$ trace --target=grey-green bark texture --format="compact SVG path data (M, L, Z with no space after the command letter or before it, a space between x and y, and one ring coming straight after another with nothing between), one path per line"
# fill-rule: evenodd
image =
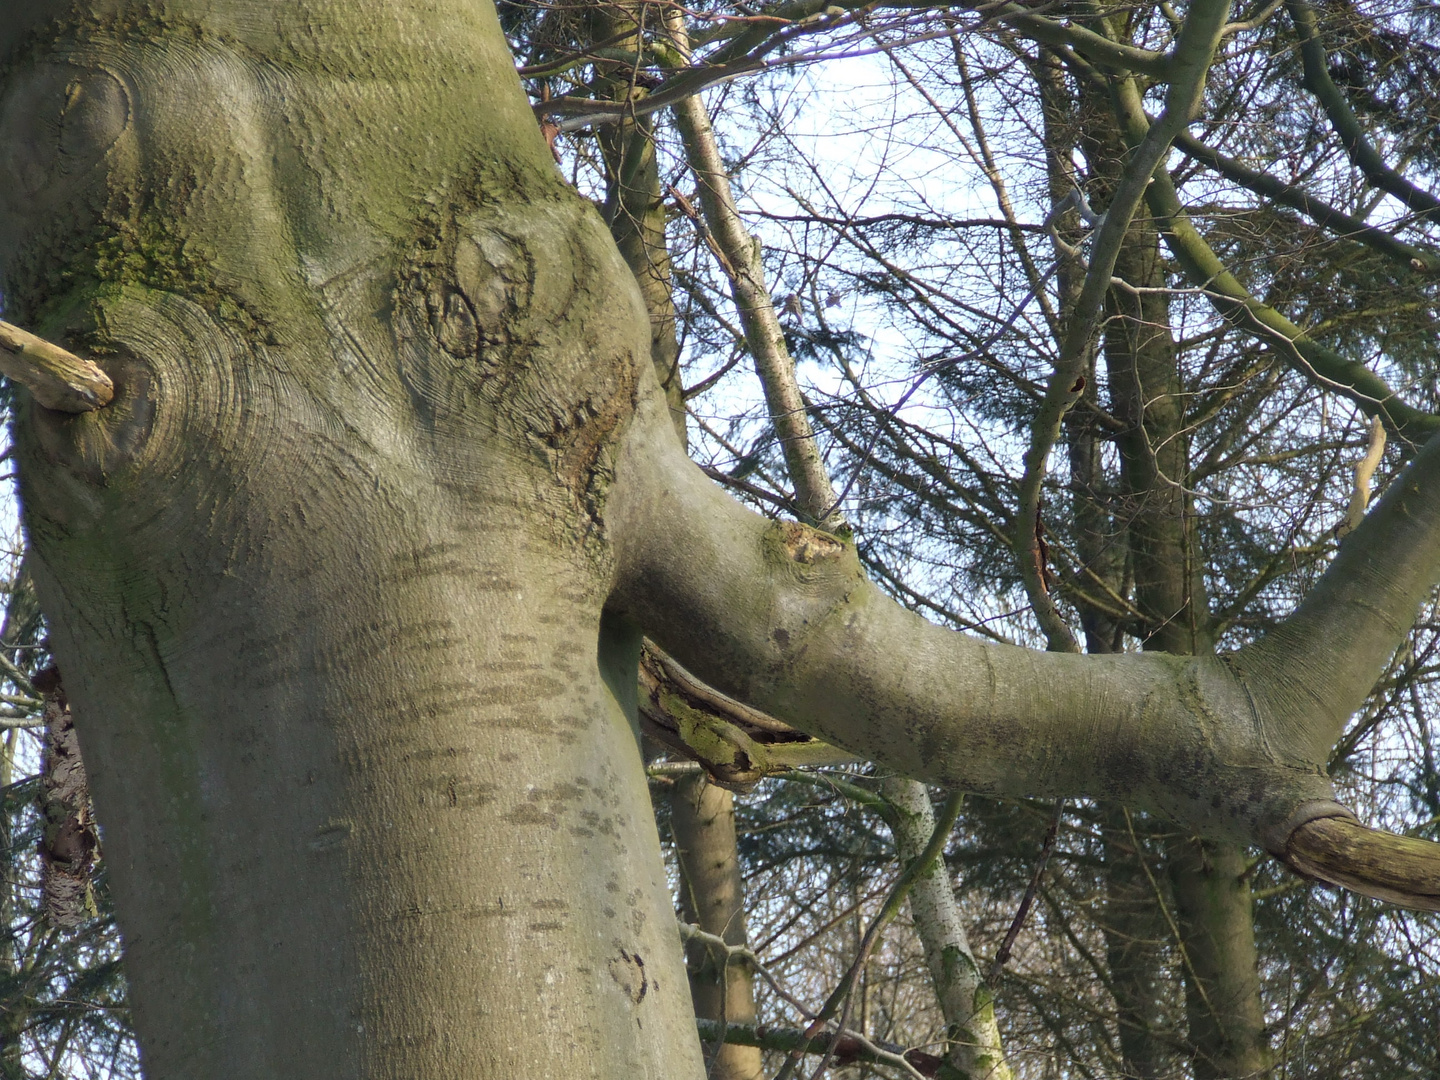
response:
M954 896L949 870L942 856L917 876L908 893L909 905L941 1011L947 1022L945 1062L967 1080L1010 1080L1013 1074L1006 1061L992 998L969 942ZM894 809L888 817L902 865L911 863L923 853L937 824L925 785L894 776L883 781L882 793Z
M38 585L82 730L124 932L136 1023L149 1077L699 1077L701 1059L636 738L619 702L635 700L623 626L602 641L601 612L616 570L601 504L642 373L651 388L648 323L633 281L597 213L563 185L523 97L489 4L384 2L81 4L3 40L11 59L3 107L5 294L13 316L55 338L90 337L125 388L115 407L72 420L32 409L18 433Z
M1267 639L1234 656L1062 656L988 644L925 624L866 582L852 546L809 527L763 520L726 498L683 454L651 364L649 320L633 279L597 212L564 185L524 98L492 8L466 0L170 0L35 0L0 21L0 280L11 320L101 363L117 385L114 403L78 416L25 407L15 431L36 584L82 739L126 947L134 1014L149 1078L697 1078L703 1070L635 732L635 670L641 629L714 686L912 777L994 793L1118 798L1170 813L1199 834L1281 850L1298 822L1340 812L1322 768L1329 749L1440 572L1440 447L1426 447L1355 532L1295 616Z

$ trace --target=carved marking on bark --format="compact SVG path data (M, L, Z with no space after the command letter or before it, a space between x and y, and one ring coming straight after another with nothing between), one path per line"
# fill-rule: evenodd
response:
M633 954L622 948L618 956L609 960L609 972L616 983L636 1006L642 1003L649 989L650 983L645 974L643 958L637 953Z

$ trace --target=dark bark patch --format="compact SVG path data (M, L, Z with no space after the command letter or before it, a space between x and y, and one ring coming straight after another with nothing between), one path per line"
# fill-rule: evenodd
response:
M30 198L43 194L52 199L56 185L67 186L96 165L129 125L132 111L127 90L112 74L99 70L84 70L65 64L39 66L8 94L0 127L10 133L5 140L7 150L0 168L8 192ZM36 125L36 117L48 121Z
M33 682L44 698L45 744L39 803L44 828L38 851L41 857L43 908L46 917L54 926L72 929L81 925L94 910L91 875L98 856L99 840L90 805L88 781L70 711L57 668L50 667L38 673Z
M650 984L645 972L643 958L637 953L632 954L621 947L618 955L610 960L608 966L612 978L634 1005L641 1005L648 991Z

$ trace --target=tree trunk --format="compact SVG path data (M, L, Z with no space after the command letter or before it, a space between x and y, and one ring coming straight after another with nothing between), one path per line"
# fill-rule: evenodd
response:
M1114 414L1127 425L1119 437L1125 526L1129 539L1136 605L1145 621L1143 648L1178 655L1193 655L1213 651L1208 608L1194 526L1195 515L1185 485L1190 469L1176 352L1170 329L1170 314L1158 234L1150 223L1137 220L1115 265L1115 275L1142 293L1112 287L1108 299L1104 349ZM1168 878L1177 908L1191 1044L1198 1076L1245 1077L1259 1074L1266 1062L1248 878L1234 868L1246 864L1243 848L1179 838L1167 845ZM1092 106L1083 147L1103 189L1124 158L1124 140L1107 107ZM1109 951L1128 957L1156 927L1131 926L1140 915L1132 905L1124 922L1137 932L1131 943ZM1131 981L1139 1001L1144 974Z
M596 212L564 185L518 85L493 7L468 0L169 0L34 0L1 24L0 285L11 318L104 364L117 394L102 410L69 415L23 404L15 437L36 582L85 752L125 943L136 1025L149 1078L697 1078L703 1070L639 751L635 714L640 629L716 687L902 773L980 792L1132 799L1228 842L1260 839L1280 853L1307 823L1344 814L1322 770L1327 751L1440 573L1440 443L1429 445L1356 530L1283 632L1229 657L1045 655L947 633L888 601L864 577L852 544L793 522L767 522L726 498L684 457L653 376L648 317L631 274Z
M993 1000L970 945L954 897L950 873L942 855L927 872L916 878L907 898L941 1011L946 1021L946 1062L966 1080L1011 1080L1012 1072L1006 1061L996 1019ZM886 779L881 792L896 810L891 825L902 867L920 857L937 825L926 785L899 778Z
M1210 843L1187 837L1174 839L1169 846L1168 867L1184 954L1187 1009L1196 1080L1228 1080L1261 1076L1271 1063L1265 1038L1246 851L1234 845Z
M113 406L78 418L27 407L17 435L37 583L92 771L148 1077L699 1077L702 1064L634 728L636 631L601 614L615 565L601 516L613 455L650 357L646 313L598 215L562 183L519 88L490 4L327 0L261 9L247 3L170 3L165 18L98 0L38 33L7 75L0 131L10 147L0 217L8 314L56 339L88 344L121 387Z
M7 791L7 798L0 805L0 892L0 978L9 989L0 1012L0 1080L26 1080L23 1037L28 1018L28 990L19 979L22 957L14 929L18 926L15 889L21 875L13 832L12 808L9 804L8 790L15 779L15 757L19 728L11 728L0 734L0 790ZM26 609L32 605L29 580L23 564L17 568L11 581L3 625L0 629L0 641L19 644L26 621ZM13 662L18 659L15 652L6 657Z
M679 778L671 792L671 820L679 866L681 917L734 946L746 945L743 882L739 865L732 792L709 782L703 773ZM696 1016L728 1023L756 1023L752 971L742 962L718 962L714 952L700 942L691 942L686 960ZM764 1076L760 1048L721 1043L709 1068L709 1080L759 1080Z

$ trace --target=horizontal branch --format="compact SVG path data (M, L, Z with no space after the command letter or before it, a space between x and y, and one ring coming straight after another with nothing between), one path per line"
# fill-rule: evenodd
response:
M785 773L793 769L855 763L856 757L723 694L696 678L649 640L642 648L639 678L640 689L639 718L645 735L702 766L715 783L744 791L766 776Z
M852 544L795 522L768 521L732 500L684 456L653 378L648 383L618 461L605 516L618 558L611 610L630 617L707 685L901 775L990 796L1111 799L1164 812L1201 836L1260 844L1283 859L1293 834L1314 819L1349 814L1336 800L1324 766L1343 720L1361 701L1412 619L1420 598L1440 576L1440 439L1425 448L1351 536L1298 612L1258 644L1228 656L1084 655L1044 652L984 641L935 626L899 606L867 580Z
M0 373L29 390L40 405L51 410L75 413L93 411L109 403L115 392L110 378L95 364L7 322L0 321Z
M1318 225L1343 238L1355 241L1419 273L1440 273L1440 253L1422 249L1401 240L1389 233L1341 211L1272 175L1253 169L1207 145L1183 131L1177 136L1175 144L1183 152L1251 191L1304 214Z

